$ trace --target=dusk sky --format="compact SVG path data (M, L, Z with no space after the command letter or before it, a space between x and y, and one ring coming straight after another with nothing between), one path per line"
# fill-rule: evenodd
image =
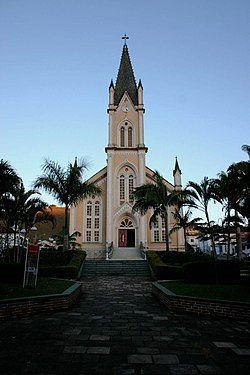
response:
M68 162L73 162L75 157L86 157L91 163L86 179L106 165L106 155L104 149L107 144L108 126L107 108L108 104L108 89L111 78L116 79L123 45L121 37L125 32L129 36L128 47L137 83L140 78L144 87L145 121L145 142L148 149L147 164L152 170L158 169L171 183L175 156L177 156L181 167L184 185L190 180L198 182L205 176L212 178L234 162L247 159L247 154L240 149L243 144L250 144L250 0L129 0L125 1L103 0L0 0L0 106L1 146L0 159L8 160L22 178L27 189L40 173L45 156L66 166ZM56 202L50 197L42 195L48 203Z

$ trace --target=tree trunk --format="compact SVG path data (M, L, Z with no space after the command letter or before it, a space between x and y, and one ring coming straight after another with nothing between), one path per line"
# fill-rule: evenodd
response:
M230 242L231 244L230 237L230 207L228 203L227 212L227 260L229 260L230 252Z
M185 251L187 251L187 238L186 229L184 226L183 230L184 228L184 237Z
M68 205L66 205L65 208L65 213L64 230L64 236L63 247L63 251L67 251L69 248L69 242L68 225Z
M211 227L209 217L208 210L206 206L205 208L205 214L208 225L208 227L210 231L210 236L212 244L212 251L214 258L216 258L216 254L215 243L213 234L211 230Z
M165 227L165 235L166 249L167 254L169 251L169 234L168 219L168 212L166 211L164 215Z
M236 210L235 209L235 214L236 222L235 220L236 234L236 238L237 252L238 260L241 260L242 258L242 248L241 233L241 229L237 221L238 214Z

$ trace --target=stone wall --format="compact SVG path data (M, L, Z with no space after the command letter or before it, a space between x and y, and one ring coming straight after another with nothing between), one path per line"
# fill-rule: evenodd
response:
M70 307L81 293L81 283L77 282L63 293L61 294L20 298L4 300L0 300L0 319L6 318L15 317L27 316L33 314L47 312L52 312L58 310L66 309Z
M203 298L198 298L183 296L176 295L167 289L157 282L152 282L152 293L167 307L171 310L179 312L185 312L194 313L200 315L231 318L235 318L243 320L250 320L250 303L244 303L231 301L215 300L211 300Z

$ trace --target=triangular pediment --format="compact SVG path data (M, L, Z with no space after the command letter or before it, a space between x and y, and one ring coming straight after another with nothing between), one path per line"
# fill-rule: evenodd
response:
M124 109L127 105L129 108L129 112L131 109L131 108L135 109L134 104L129 95L127 91L125 91L119 103L117 110L124 110Z
M132 214L131 213L132 209L132 205L127 202L125 202L115 213L114 215L115 217L120 216L126 213Z

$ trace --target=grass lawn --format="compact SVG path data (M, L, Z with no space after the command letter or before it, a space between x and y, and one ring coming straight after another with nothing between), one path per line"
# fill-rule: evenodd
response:
M250 303L250 285L243 285L207 284L195 284L179 282L169 282L161 284L164 286L175 294L180 295L205 298L226 300L235 301L246 302Z
M37 288L23 288L21 284L14 284L0 283L0 299L16 298L40 295L45 295L61 293L75 283L70 281L50 279L41 277L38 277Z

